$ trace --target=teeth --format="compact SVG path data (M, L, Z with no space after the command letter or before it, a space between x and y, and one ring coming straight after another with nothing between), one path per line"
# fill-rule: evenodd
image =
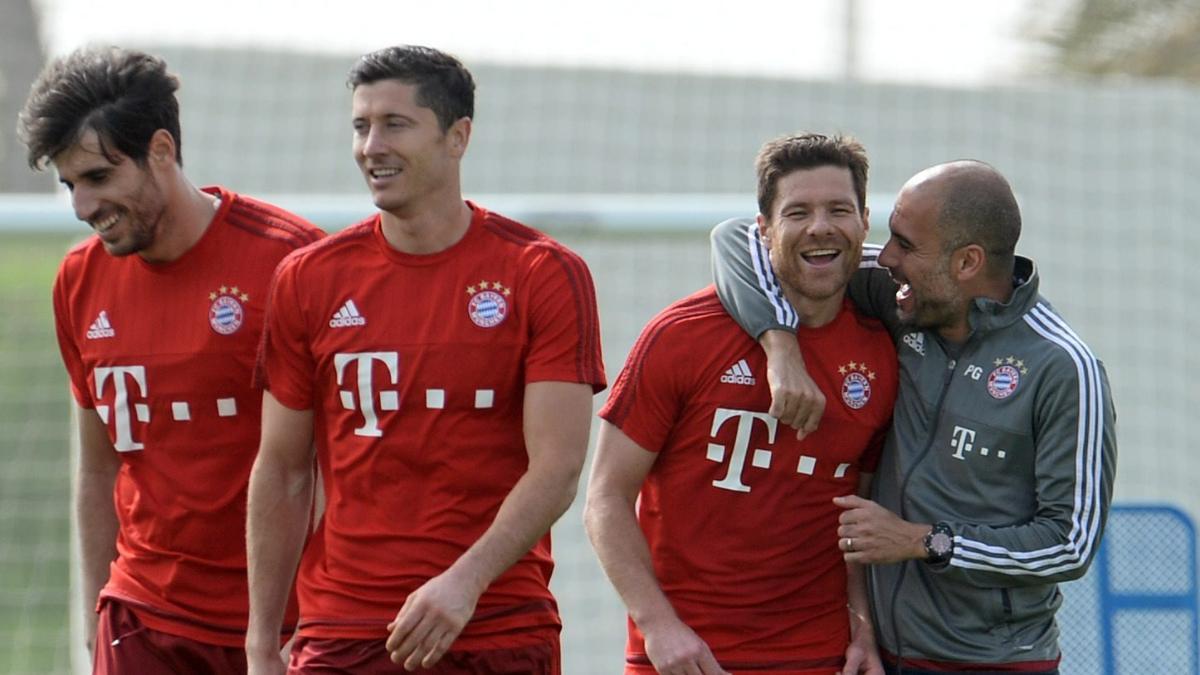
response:
M400 169L394 168L383 168L379 169L374 169L370 170L371 176L377 178L388 177L396 175L400 173Z
M812 257L836 255L840 252L836 249L817 249L802 253L803 257L808 258Z
M119 220L119 214L113 214L102 220L94 222L93 225L98 232L102 232L107 230Z

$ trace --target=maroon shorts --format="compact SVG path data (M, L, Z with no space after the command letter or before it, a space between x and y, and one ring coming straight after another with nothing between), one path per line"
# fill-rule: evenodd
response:
M390 659L383 639L312 638L298 636L291 652L288 675L330 675L348 673L359 675L381 675L408 674L402 664L395 664ZM560 646L556 633L551 641L522 647L471 651L449 651L432 668L417 670L422 675L560 675Z
M99 612L94 662L94 675L121 675L133 673L140 675L172 675L180 673L221 675L246 673L247 667L244 649L237 647L227 647L203 643L187 638L147 628L125 604L107 598Z

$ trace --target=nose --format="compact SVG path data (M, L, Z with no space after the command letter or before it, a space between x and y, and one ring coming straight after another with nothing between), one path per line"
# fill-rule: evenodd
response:
M888 238L876 261L881 265L889 269L893 269L898 263L898 258L896 250L897 246L893 238Z
M76 217L80 220L86 222L92 220L96 214L98 206L98 201L93 193L85 187L76 185L71 192L71 198L72 204Z
M832 217L830 213L824 209L820 209L815 212L808 228L810 236L819 237L831 234L834 230L832 223Z
M358 137L360 153L364 156L370 156L380 154L383 148L382 136L377 125L371 125L367 130L365 134Z

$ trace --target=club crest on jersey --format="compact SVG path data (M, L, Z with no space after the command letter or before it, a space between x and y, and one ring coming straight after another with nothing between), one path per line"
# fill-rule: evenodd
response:
M466 291L470 298L468 302L468 314L473 323L482 328L492 328L503 322L509 313L508 298L511 294L511 289L504 286L499 282L482 281L477 284L468 286Z
M1021 376L1028 373L1023 361L1011 355L1002 359L998 358L994 360L995 369L989 375L987 381L987 391L994 399L1001 400L1013 395L1019 385Z
M869 401L872 392L871 383L876 377L875 373L868 368L867 364L852 361L848 364L840 366L837 371L844 377L841 389L842 399L845 405L852 409L857 410L863 408Z
M222 335L230 335L237 331L244 323L245 315L243 304L249 300L249 296L237 287L222 286L216 291L210 292L209 297L211 304L209 310L209 319L210 325L215 332Z

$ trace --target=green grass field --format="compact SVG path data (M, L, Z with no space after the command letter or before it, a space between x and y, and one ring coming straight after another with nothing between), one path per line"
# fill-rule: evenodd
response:
M51 284L59 261L74 236L0 235L0 368L0 500L0 637L0 673L67 673L69 664L68 611L69 505L69 399L65 376L57 352L52 321Z

